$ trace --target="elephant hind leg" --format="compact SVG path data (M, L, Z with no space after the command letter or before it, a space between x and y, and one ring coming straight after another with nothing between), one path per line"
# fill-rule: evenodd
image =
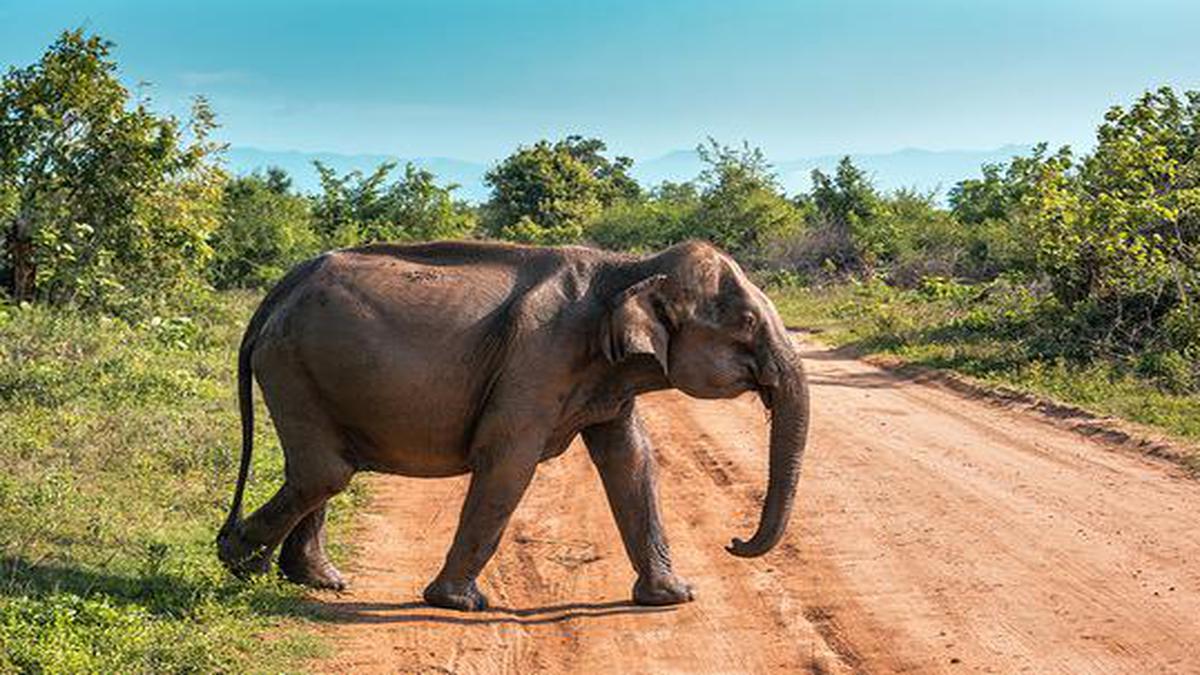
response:
M298 574L303 570L325 569L323 547L314 548L313 544L320 541L320 519L310 517L314 510L322 509L327 500L346 486L352 471L347 470L320 482L313 482L288 478L280 489L269 501L221 538L220 558L238 577L267 573L275 550L289 534L301 528L280 564L286 564L285 575L289 569ZM318 550L321 558L315 557Z
M287 536L282 547L279 560L279 566L285 577L293 582L319 589L345 590L347 583L326 554L324 529L326 513L326 504L322 504L303 518Z
M222 536L220 552L222 560L236 575L243 576L267 572L276 548L287 539L280 565L288 578L324 587L345 586L325 555L323 543L324 510L327 500L345 488L355 470L346 459L347 440L322 405L311 384L303 377L283 378L268 369L261 369L258 377L285 456L285 481L277 493L265 504Z

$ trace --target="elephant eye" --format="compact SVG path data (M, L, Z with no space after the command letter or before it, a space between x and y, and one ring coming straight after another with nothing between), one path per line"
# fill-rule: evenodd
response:
M742 313L740 319L740 328L745 331L749 332L755 328L757 321L757 317L752 313L747 311Z

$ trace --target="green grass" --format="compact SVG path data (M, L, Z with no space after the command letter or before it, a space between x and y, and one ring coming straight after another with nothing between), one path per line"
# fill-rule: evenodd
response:
M851 346L862 355L887 354L907 363L959 372L987 383L1000 385L1150 426L1187 441L1200 441L1200 395L1179 390L1177 371L1157 358L1078 358L1070 344L1060 344L1044 330L1034 330L1034 323L1047 313L1028 290L1002 284L976 288L933 279L917 290L898 290L876 283L850 283L819 288L789 287L772 289L771 295L788 325L817 331L819 340L835 346ZM1182 461L1192 468L1200 471L1200 456L1193 454Z
M257 297L247 294L222 294L188 311L194 319L154 320L138 325L66 311L0 305L0 672L276 672L293 670L323 649L305 624L315 616L297 588L272 578L240 583L227 575L216 560L213 540L231 495L239 450L234 378L236 344ZM266 499L281 482L282 456L260 401L254 472L248 499L253 506Z

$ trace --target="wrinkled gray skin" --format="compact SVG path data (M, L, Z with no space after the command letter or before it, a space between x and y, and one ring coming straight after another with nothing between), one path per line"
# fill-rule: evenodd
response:
M273 551L282 544L279 565L288 578L314 587L340 589L346 584L323 550L325 502L344 488L355 471L370 470L417 477L472 476L456 534L441 571L423 593L430 605L475 611L488 605L475 580L491 556L538 463L561 454L580 433L600 475L636 578L632 597L640 604L665 605L692 600L692 588L674 573L658 512L652 447L635 408L636 395L674 387L696 398L728 398L753 389L772 412L768 488L757 532L747 541L735 539L728 551L742 557L762 556L778 542L788 522L806 437L809 402L801 365L777 312L731 258L706 243L683 243L652 257L636 258L584 248L543 248L464 242L407 246L377 245L329 253L294 268L267 296L249 324L239 355L239 389L243 428L243 458L232 508L218 539L219 557L238 576L267 571ZM252 428L251 372L257 377L286 455L285 482L276 495L249 517L241 519L241 502L249 464Z

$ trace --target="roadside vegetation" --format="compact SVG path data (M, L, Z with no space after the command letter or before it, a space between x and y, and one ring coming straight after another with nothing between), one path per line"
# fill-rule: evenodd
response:
M776 287L771 294L788 324L813 331L817 340L833 346L848 347L863 355L888 355L908 364L959 372L984 383L1082 407L1088 411L1134 421L1193 443L1200 442L1200 396L1178 380L1187 375L1185 366L1163 366L1159 357L1145 354L1120 358L1081 359L1063 349L1069 344L1048 337L1067 329L1067 325L1033 325L1037 322L1054 322L1054 316L1043 313L1034 294L1003 281L973 286L929 278L923 285L913 289L895 288L879 281L838 283L815 288ZM1182 460L1190 469L1200 471L1200 455L1182 452Z
M271 577L246 584L232 579L216 561L213 546L214 529L224 516L238 459L232 355L257 296L234 293L208 297L189 307L189 316L149 317L137 323L69 308L30 305L0 307L0 544L0 672L190 672L278 670L316 653L319 647L295 619L311 615L296 588ZM251 501L261 504L281 481L281 453L268 425L259 425ZM271 640L259 638L270 627Z
M1200 93L1148 92L1129 106L1110 108L1097 131L1095 150L1078 157L1067 147L1051 153L1043 146L1002 166L984 166L980 177L962 181L949 193L949 209L916 207L908 194L878 195L845 161L833 183L833 199L826 199L824 181L817 176L812 197L822 225L809 232L841 243L814 258L819 246L801 245L784 255L787 263L768 272L783 312L797 325L826 329L825 338L837 344L852 344L862 353L890 353L906 361L950 370L1157 427L1184 439L1200 440L1200 308L1196 307L1200 266ZM889 223L894 213L908 214Z
M323 250L378 241L486 238L541 244L585 243L623 251L651 251L690 239L712 240L765 282L792 323L823 330L825 339L1045 395L1156 426L1186 438L1200 439L1200 317L1196 306L1200 269L1200 93L1159 89L1106 113L1089 154L1043 146L955 185L946 203L920 190L878 191L867 174L846 158L831 172L814 171L808 193L785 195L761 149L708 140L697 148L707 168L692 180L644 187L631 178L632 159L611 155L602 140L576 136L519 146L488 173L489 201L469 205L427 170L390 164L342 175L318 163L321 190L303 195L281 169L233 177L223 168L218 113L198 98L187 120L161 115L123 86L110 43L81 31L68 31L33 65L10 68L0 83L0 565L0 671L156 672L285 669L318 648L300 627L307 615L299 592L272 579L239 583L219 569L211 543L232 489L238 447L233 367L240 330L261 293L296 263ZM269 426L260 422L252 497L262 500L279 483L281 457Z

